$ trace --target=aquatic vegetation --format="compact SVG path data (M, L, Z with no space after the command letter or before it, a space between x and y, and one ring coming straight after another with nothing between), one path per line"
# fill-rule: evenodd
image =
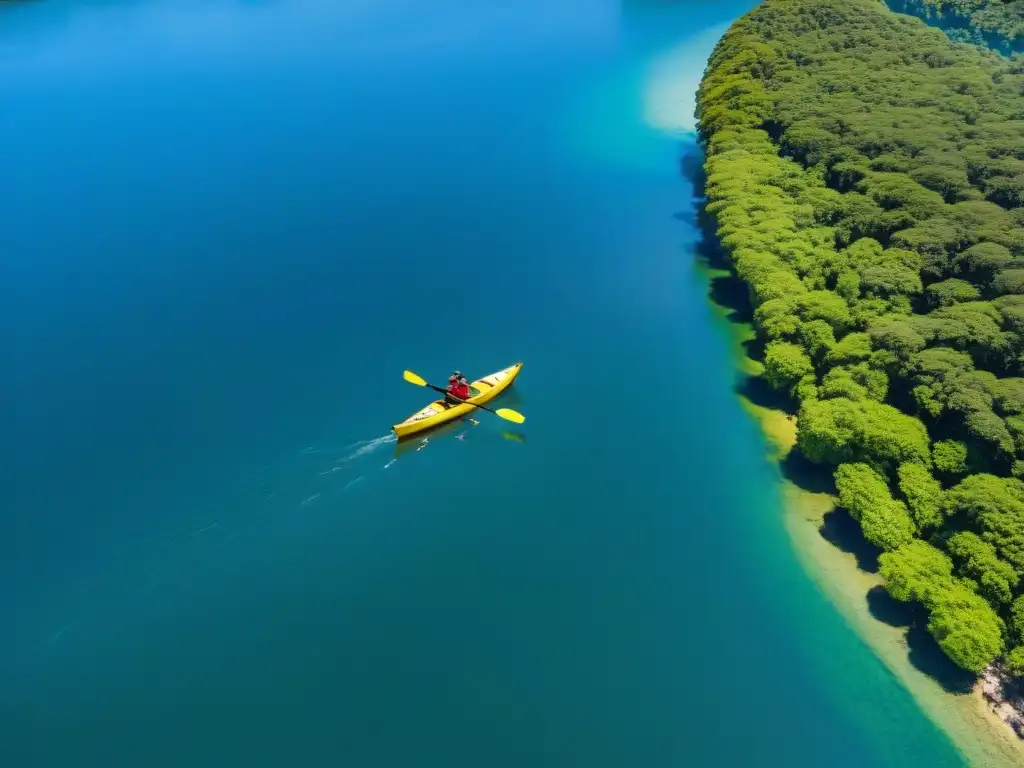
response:
M748 287L755 327L765 346L765 381L792 400L798 415L798 451L833 474L841 503L860 524L866 538L881 549L880 571L892 596L926 606L929 632L955 664L976 672L1003 656L1011 669L1024 673L1024 454L1024 60L957 43L916 19L894 14L876 0L767 0L732 26L711 56L698 96L699 131L706 149L707 206L737 274ZM995 17L997 3L965 2L953 4Z

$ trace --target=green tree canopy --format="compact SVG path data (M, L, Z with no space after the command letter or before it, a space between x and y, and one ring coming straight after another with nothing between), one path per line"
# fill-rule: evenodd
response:
M865 463L840 464L835 473L835 481L841 503L860 524L867 540L884 550L892 550L912 543L915 527L906 506L891 497L886 480Z
M943 504L946 516L959 516L976 530L982 539L993 545L1001 558L1010 563L1018 573L1024 573L1024 482L1015 478L1005 478L987 474L977 474L968 477L945 493Z
M765 356L765 377L774 389L788 393L791 393L801 379L808 374L813 374L814 368L810 358L801 346L783 341L773 341L767 345Z
M951 660L962 668L978 673L999 656L1003 650L1002 623L996 613L984 599L965 586L958 584L942 593L931 607L928 625L928 630Z
M933 460L936 470L952 475L958 475L966 472L967 448L963 443L955 440L945 440L936 442L933 446Z
M1024 671L1024 639L1011 618L1024 575L1024 482L1024 427L1024 66L977 48L953 44L941 33L870 0L764 0L721 39L710 58L698 95L698 129L705 146L706 206L737 275L747 286L756 329L765 347L765 379L799 403L796 451L834 471L837 491L868 539L884 550L879 563L887 589L898 599L920 601L929 612L929 630L952 661L978 671L1004 651L1004 619L1010 635L1006 662ZM995 0L914 0L960 13L965 22L1009 30L1009 16L991 13Z
M943 490L940 484L922 464L915 462L904 462L898 466L899 488L907 503L918 531L928 531L936 529L944 523L945 519L942 513Z
M804 402L798 418L798 447L812 461L837 465L845 462L869 459L896 464L906 461L917 461L930 466L930 446L926 429L918 419L908 416L891 406L869 400L855 401L841 397L832 399Z
M979 671L993 661L1003 650L1002 622L991 606L965 583L957 581L952 575L953 565L951 560L939 550L918 538L905 546L883 553L879 558L879 571L890 594L898 600L921 602L929 611L928 629L945 653L959 666L972 671Z
M1009 604L1019 577L1012 566L999 558L993 545L969 531L963 531L953 535L946 543L946 549L952 556L959 574L978 583L983 596L996 606Z

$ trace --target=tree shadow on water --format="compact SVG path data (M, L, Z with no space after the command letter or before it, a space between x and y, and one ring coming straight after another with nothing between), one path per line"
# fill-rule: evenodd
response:
M686 146L680 157L680 174L690 183L693 199L693 203L690 210L677 212L675 218L696 224L701 234L701 238L698 248L698 254L707 261L710 266L727 268L729 264L726 252L719 242L717 236L717 224L712 216L706 210L706 196L705 191L706 177L703 166L704 157L703 152L692 146Z
M858 566L861 570L871 573L876 573L878 569L878 557L881 553L880 549L866 540L863 535L859 523L853 519L847 510L837 506L824 515L819 531L823 538L842 551L854 555Z
M784 477L802 490L820 494L835 494L836 491L832 474L828 471L806 459L802 454L795 450L789 453L780 463L780 469ZM856 526L856 521L850 521Z
M703 198L706 181L706 175L703 164L704 158L703 152L689 144L680 155L679 164L681 175L692 183L695 195Z
M872 617L892 627L907 629L905 636L908 652L908 660L919 671L937 681L947 692L965 694L971 691L976 679L975 674L956 666L941 649L927 630L928 616L926 609L920 603L897 601L881 585L876 585L867 592L868 609Z
M866 596L869 613L876 619L893 627L902 628L910 627L923 619L926 623L927 617L922 606L916 603L899 601L894 598L880 584L869 589Z
M747 286L734 272L728 253L717 237L717 223L712 215L706 210L705 185L706 178L703 167L704 153L692 147L687 147L679 159L681 175L690 182L694 201L689 209L676 212L674 217L697 227L699 238L694 248L698 262L711 272L709 283L709 297L712 303L723 310L727 320L738 325L750 324L753 320L753 311ZM742 341L746 354L754 360L761 360L763 356L763 343L755 337Z
M709 295L712 302L727 311L727 317L731 320L738 323L750 323L754 319L746 285L732 272L715 274L710 278ZM712 268L725 270L728 266L716 267L709 262L705 262Z
M745 376L737 384L735 388L736 392L754 404L763 407L775 410L789 411L792 407L792 403L789 398L773 389L762 376Z
M927 622L923 620L915 623L908 631L906 637L909 661L917 669L937 681L947 692L961 694L970 693L977 679L975 674L959 667L950 660L927 630Z

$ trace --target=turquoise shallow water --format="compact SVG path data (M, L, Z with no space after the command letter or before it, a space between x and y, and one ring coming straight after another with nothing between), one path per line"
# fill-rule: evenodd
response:
M368 766L959 765L959 757L799 571L780 522L775 473L731 390L735 374L697 267L693 191L679 173L680 156L692 150L692 93L717 34L750 3L615 3L608 0L529 0L496 8L464 1L67 2L5 6L0 32L0 199L3 482L0 486L0 761L4 766L363 765ZM388 438L388 426L424 404L424 393L400 380L406 366L438 381L454 366L478 375L521 359L527 364L506 404L527 414L521 440L506 439L506 424L485 417L402 451Z

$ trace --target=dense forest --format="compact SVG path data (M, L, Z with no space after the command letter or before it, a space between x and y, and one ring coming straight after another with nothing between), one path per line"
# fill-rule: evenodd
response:
M878 0L766 0L722 37L710 60L698 96L699 129L706 153L707 207L738 276L746 283L764 353L765 379L792 399L798 414L797 448L805 458L833 472L840 503L860 525L866 539L881 549L880 572L892 597L924 605L931 634L956 665L977 672L1001 657L1016 674L1024 674L1024 172L1024 57L1006 58L986 49L952 42L940 31L890 11Z
M1006 53L1024 51L1024 0L884 0L894 10L918 16L942 27L955 41L984 44Z

